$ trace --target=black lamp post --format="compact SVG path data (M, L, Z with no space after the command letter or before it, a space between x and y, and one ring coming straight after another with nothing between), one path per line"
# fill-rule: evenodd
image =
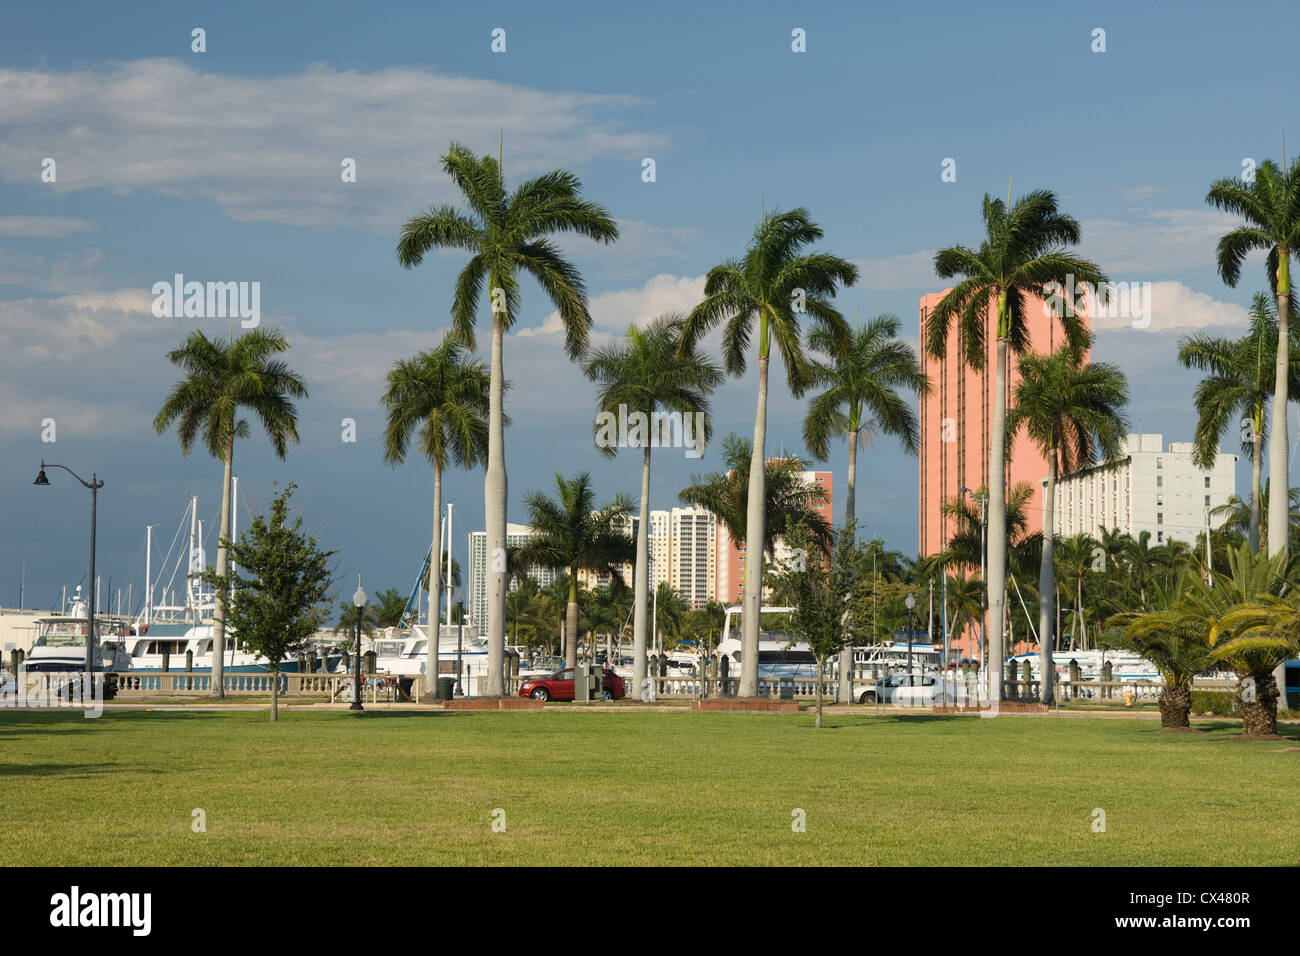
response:
M94 662L94 653L96 644L95 623L96 608L95 593L96 523L97 501L97 491L104 485L93 472L91 482L87 482L66 466L46 463L42 460L40 471L33 484L46 487L50 484L45 472L46 467L60 468L71 474L86 488L90 490L92 497L90 542L88 614L86 656L87 685L93 684Z
M364 608L367 602L367 597L361 586L361 577L359 573L358 578L358 587L353 596L353 603L357 613L355 627L354 656L354 699L348 710L353 711L363 711L361 700L361 619Z
M907 634L908 646L908 664L909 684L912 684L912 672L913 664L912 660L913 652L912 648L913 640L913 613L916 603L913 593L909 593L905 600L905 604L908 614L908 630Z

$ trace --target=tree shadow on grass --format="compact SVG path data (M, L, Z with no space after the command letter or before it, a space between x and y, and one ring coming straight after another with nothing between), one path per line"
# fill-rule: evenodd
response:
M0 777L47 776L76 776L118 772L123 768L110 764L18 764L0 763Z

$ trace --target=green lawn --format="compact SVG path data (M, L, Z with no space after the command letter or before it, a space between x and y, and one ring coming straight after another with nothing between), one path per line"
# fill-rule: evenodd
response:
M94 721L72 714L0 711L0 840L6 865L145 864L884 864L1300 864L1300 729L1285 726L1283 743L1238 743L1239 724L1201 720L1203 735L1162 735L1154 721L1056 718L828 715L825 729L814 731L811 715L753 715L679 712L407 713L288 712L274 725L261 712L109 712ZM207 833L190 830L194 808L206 810ZM806 811L807 831L792 832L793 809ZM1093 808L1105 810L1106 833L1093 833ZM495 808L505 810L506 832L492 832Z

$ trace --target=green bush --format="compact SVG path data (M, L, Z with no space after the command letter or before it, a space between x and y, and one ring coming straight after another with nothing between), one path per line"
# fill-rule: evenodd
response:
M1235 694L1224 691L1199 691L1193 690L1191 694L1191 711L1193 716L1203 715L1207 712L1217 716L1228 716L1234 712Z

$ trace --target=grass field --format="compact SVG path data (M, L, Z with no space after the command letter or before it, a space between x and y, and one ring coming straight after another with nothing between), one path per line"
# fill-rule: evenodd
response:
M811 715L753 715L679 712L407 713L288 712L274 725L261 712L110 712L93 721L74 713L0 711L0 840L6 865L163 864L329 865L431 864L871 864L1251 865L1300 863L1300 727L1286 726L1282 743L1238 742L1240 724L1200 720L1201 734L1161 734L1155 721L1058 718L828 715L825 729L814 731ZM206 833L191 832L192 810L206 812ZM806 813L806 833L791 830L796 807ZM1105 833L1093 833L1094 808L1105 810ZM493 811L504 810L506 832L493 832Z

